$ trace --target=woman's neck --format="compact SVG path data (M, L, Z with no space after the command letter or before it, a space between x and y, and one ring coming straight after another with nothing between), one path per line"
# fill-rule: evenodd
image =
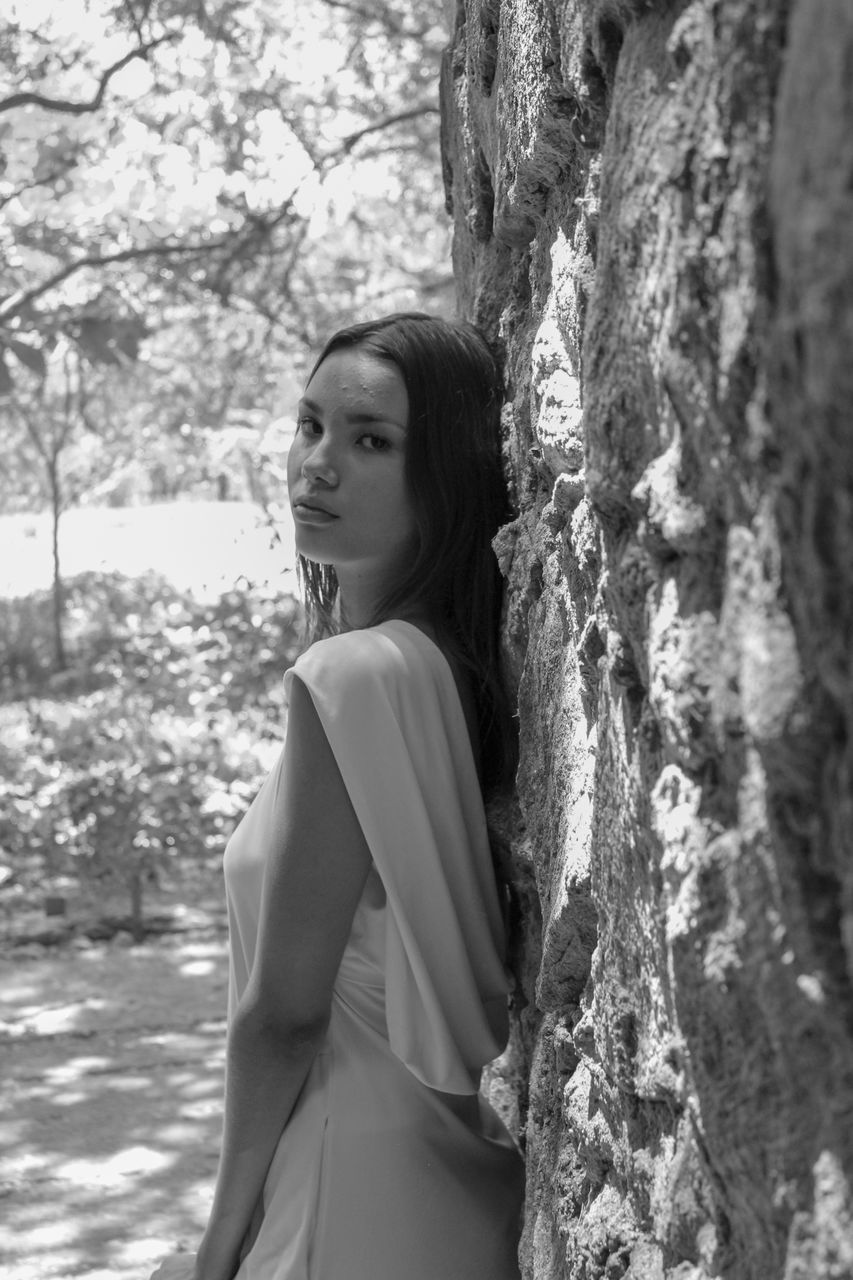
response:
M390 613L382 607L393 591L393 585L384 574L375 578L360 574L350 574L338 572L338 614L340 630L346 631L365 628L392 617L411 622L423 628L429 635L434 635L435 629L431 622L429 609L416 601L404 601Z
M381 599L370 602L361 602L361 607L353 611L345 598L341 597L339 601L338 614L338 628L343 632L366 628L393 619L408 622L422 630L430 638L438 644L438 629L434 624L427 610L415 604L401 603L400 607L380 611Z

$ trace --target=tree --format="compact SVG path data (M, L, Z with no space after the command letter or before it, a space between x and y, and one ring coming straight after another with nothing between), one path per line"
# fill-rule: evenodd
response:
M441 201L436 68L444 35L437 0L385 0L370 6L326 0L68 0L47 14L12 0L12 18L0 42L0 63L10 90L0 101L0 140L7 158L0 180L0 408L10 467L2 487L7 506L29 504L37 493L59 518L63 507L131 473L133 451L150 457L150 473L134 497L155 496L210 479L212 460L227 457L221 441L260 439L262 420L280 415L279 388L298 382L320 334L369 310L442 305L451 281ZM57 659L63 662L58 533L55 543ZM102 442L73 478L64 468L90 439ZM36 464L40 485L23 475L28 462Z
M0 101L0 128L9 157L0 194L5 215L1 316L7 370L58 331L68 334L87 355L109 360L117 332L166 306L205 293L225 303L247 303L294 340L315 337L306 302L333 310L349 292L355 302L436 276L429 250L440 243L435 235L413 236L413 219L435 221L438 178L436 78L441 36L437 4L410 4L405 14L384 3L373 14L356 5L235 0L200 8L183 0L150 0L144 4L74 0L28 30L22 5L1 55L14 90ZM317 297L311 281L329 281L329 265L339 281L335 298ZM374 267L368 251L384 247Z

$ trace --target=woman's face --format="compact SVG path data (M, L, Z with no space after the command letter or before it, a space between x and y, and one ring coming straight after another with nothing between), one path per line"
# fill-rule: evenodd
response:
M336 567L343 588L347 570L390 588L416 547L416 525L411 501L405 482L404 467L409 406L406 387L396 366L357 347L337 350L325 358L310 380L298 409L296 434L288 456L288 492L295 525L297 552L314 561Z

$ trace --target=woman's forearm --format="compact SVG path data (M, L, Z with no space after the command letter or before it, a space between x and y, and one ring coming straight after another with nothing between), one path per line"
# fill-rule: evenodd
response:
M213 1203L209 1222L199 1249L196 1272L197 1280L231 1280L237 1269L239 1253L277 1145L313 1061L323 1041L326 1025L300 1029L281 1026L270 1020L256 1007L238 1008L229 1030L226 1067L224 1130Z

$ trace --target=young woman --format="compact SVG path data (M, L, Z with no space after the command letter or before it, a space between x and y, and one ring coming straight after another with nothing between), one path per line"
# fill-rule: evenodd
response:
M196 1257L168 1260L154 1275L165 1280L516 1280L522 1173L520 1157L504 1127L478 1093L481 1068L503 1050L507 1033L505 946L499 883L489 845L483 802L509 783L514 733L497 661L500 581L490 543L508 513L500 463L501 376L477 330L418 314L399 314L341 331L325 346L307 384L288 461L289 495L314 641L288 674L289 714L284 754L231 839L224 859L232 946L224 1139L211 1217Z

